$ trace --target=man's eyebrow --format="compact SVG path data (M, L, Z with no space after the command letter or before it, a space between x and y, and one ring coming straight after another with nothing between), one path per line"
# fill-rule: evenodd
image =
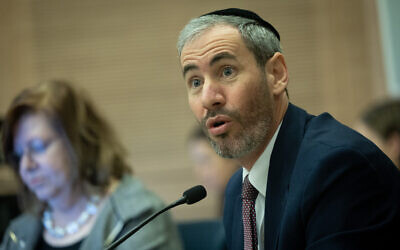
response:
M183 69L183 77L185 77L185 75L186 75L188 71L196 69L198 69L198 66L194 64L187 64L189 65L185 65Z
M225 52L221 52L213 57L209 64L211 66L219 61L223 59L235 59L236 61L236 57L233 55L229 53ZM198 69L198 66L194 64L188 64L183 67L183 77L185 77L188 71Z
M225 52L222 52L218 54L213 57L209 64L211 66L219 61L223 59L235 59L236 61L236 57L233 55L229 53Z

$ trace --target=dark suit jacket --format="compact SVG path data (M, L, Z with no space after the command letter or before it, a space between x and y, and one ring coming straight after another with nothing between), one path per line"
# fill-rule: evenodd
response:
M400 249L400 173L389 159L372 143L356 132L341 124L326 113L315 117L308 114L303 110L290 104L283 121L271 157L267 184L264 223L265 228L265 249L295 250L300 249L341 249ZM227 184L225 199L224 224L229 249L243 249L243 228L241 216L241 204L242 170L238 170Z

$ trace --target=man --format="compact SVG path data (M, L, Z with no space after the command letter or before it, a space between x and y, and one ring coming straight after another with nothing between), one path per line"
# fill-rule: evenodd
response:
M316 117L289 103L287 92L288 74L285 59L280 49L279 34L271 25L252 12L239 9L226 9L209 13L190 21L181 32L178 42L178 50L184 78L187 86L189 104L196 118L203 128L216 152L223 157L238 159L243 168L234 174L227 186L225 197L224 224L229 249L400 249L397 237L399 224L400 184L400 174L388 158L373 144L352 130L342 125L326 113Z

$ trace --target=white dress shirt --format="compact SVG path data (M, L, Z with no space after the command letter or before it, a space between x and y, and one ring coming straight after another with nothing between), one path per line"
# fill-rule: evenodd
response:
M249 172L247 169L243 168L242 176L244 181L245 177L249 174L249 180L252 185L257 189L259 193L256 199L255 207L256 215L257 234L258 242L258 250L264 250L264 241L265 243L264 234L264 225L265 203L266 191L268 175L270 160L272 152L276 139L276 138L282 124L280 124L274 134L266 148L262 154L257 160Z

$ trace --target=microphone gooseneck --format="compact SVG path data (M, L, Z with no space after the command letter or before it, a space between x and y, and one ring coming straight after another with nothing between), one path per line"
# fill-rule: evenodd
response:
M161 210L153 214L140 224L118 239L109 245L105 247L105 250L110 250L115 248L128 238L138 231L144 226L152 220L159 215L172 208L179 205L187 203L188 205L193 204L205 198L207 194L206 190L202 185L198 185L189 189L184 192L181 198L167 206Z

